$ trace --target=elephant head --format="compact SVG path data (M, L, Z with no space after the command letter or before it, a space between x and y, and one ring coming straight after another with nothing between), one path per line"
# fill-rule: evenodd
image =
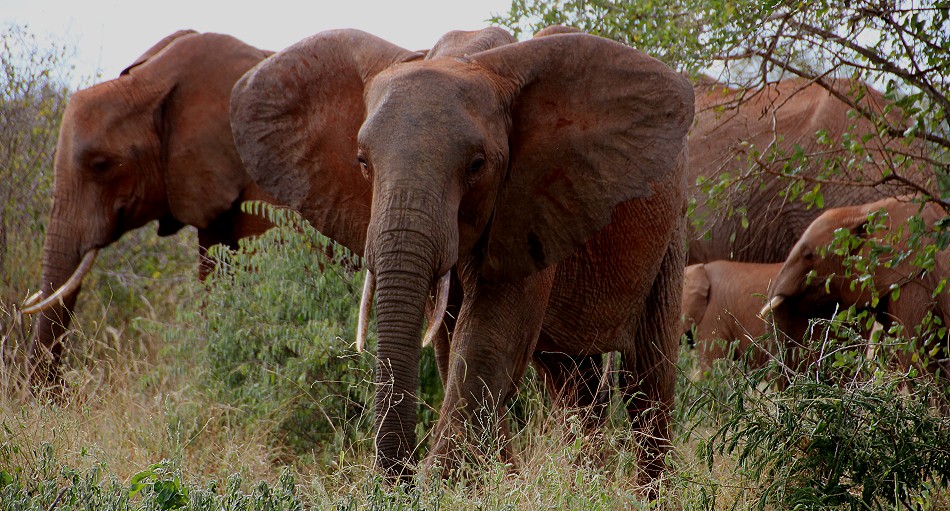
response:
M722 358L729 353L728 344L735 342L734 355L742 355L751 347L753 340L765 340L750 362L759 367L768 362L769 355L779 355L771 342L763 337L771 331L769 323L758 314L781 267L781 263L765 264L718 260L708 263L691 265L686 268L682 301L682 331L686 334L691 334L699 355L700 363L705 367L709 367L715 359ZM780 325L784 329L804 330L802 324L807 325L807 318L796 316L788 318L796 321Z
M901 259L896 256L909 248L908 242L914 235L911 228L912 218L920 218L922 226L929 228L948 215L940 207L931 203L922 204L911 197L886 198L864 205L829 209L813 221L793 248L778 275L770 294L770 300L761 313L773 313L778 319L792 310L815 317L815 309L823 307L826 311L853 306L876 312L878 321L887 326L896 321L911 329L915 328L930 311L936 314L945 326L950 318L950 293L940 291L942 280L950 277L950 250L945 248L936 254L933 267L925 269L914 265L911 258ZM872 249L881 264L872 270L873 286L863 286L846 266L846 258L857 256L868 261ZM844 231L864 240L872 239L879 248L874 250L866 243L845 246L839 242L833 251L829 246ZM872 222L868 218L876 212L886 213ZM899 288L900 298L892 298L892 291Z
M692 89L666 65L624 45L584 34L555 35L502 46L462 57L427 60L357 30L320 33L275 55L250 72L235 87L231 105L233 136L250 173L266 191L299 210L321 231L363 255L376 290L378 342L376 413L377 464L391 474L405 473L415 451L418 364L424 307L432 289L456 266L467 300L475 298L483 284L512 282L543 270L569 255L609 222L615 206L627 200L651 196L653 183L668 178L678 167L692 113Z
M843 229L856 236L865 237L869 210L865 207L846 207L829 210L822 214L811 223L790 252L778 276L770 298L770 304L772 308L779 306L787 297L795 297L815 303L823 303L833 300L837 300L861 306L867 305L870 299L870 294L859 286L852 286L852 280L845 268L845 254L830 250L829 246L835 239L836 230Z
M702 322L709 304L709 298L711 285L704 264L695 264L686 266L684 278L681 310L682 314L682 324L681 329L684 334L689 334L691 330Z
M61 125L54 166L53 205L45 239L41 295L46 295L42 303L36 294L23 313L41 312L30 356L35 379L55 378L55 367L62 350L61 335L66 331L84 273L89 270L98 250L117 240L123 233L158 219L160 235L172 234L185 225L197 226L201 238L254 186L242 166L231 137L228 113L229 92L238 78L268 54L229 36L180 31L160 41L114 79L77 92L70 98Z
M461 57L516 42L515 38L507 31L498 27L490 27L474 31L451 31L442 36L425 56L426 61L438 58L444 58Z

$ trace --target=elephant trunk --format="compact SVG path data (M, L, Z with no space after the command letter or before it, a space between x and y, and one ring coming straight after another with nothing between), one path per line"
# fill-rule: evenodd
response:
M448 272L455 260L455 252L448 250L447 226L434 219L455 216L433 214L423 194L406 191L381 195L384 199L375 204L367 235L366 260L375 280L378 345L377 353L375 419L376 465L391 476L405 477L411 473L409 466L415 461L418 381L420 345L425 308L434 280Z
M87 271L95 256L95 251L82 252L71 236L67 235L66 226L54 217L44 243L44 256L41 289L43 301L26 308L24 312L35 312L39 313L32 343L28 353L31 379L36 383L53 383L58 377L58 367L63 349L61 338L69 325L72 311L81 286L82 272ZM63 287L68 281L70 286ZM83 271L77 271L81 265Z
M418 245L418 241L406 241L394 244L395 250L376 254L376 313L378 338L375 412L377 465L392 476L408 475L407 464L414 462L416 442L415 431L416 422L420 340L425 306L433 276L431 258L408 252L400 248L403 244Z

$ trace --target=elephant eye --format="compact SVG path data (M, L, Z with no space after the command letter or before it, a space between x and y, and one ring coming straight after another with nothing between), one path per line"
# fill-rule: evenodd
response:
M357 155L357 161L360 167L362 173L364 177L368 179L370 174L369 169L369 165L365 157L364 157L362 153Z
M99 173L103 173L109 170L113 167L113 162L108 158L104 156L100 156L92 159L89 163L89 168L94 172Z
M467 172L470 174L475 174L479 172L484 166L486 161L484 156L479 155L475 157L469 165Z

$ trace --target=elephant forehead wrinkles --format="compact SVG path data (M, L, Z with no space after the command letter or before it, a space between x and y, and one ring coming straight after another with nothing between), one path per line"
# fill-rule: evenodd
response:
M125 117L133 116L143 112L153 92L152 87L131 86L133 77L129 76L119 79L114 79L93 86L75 93L69 102L66 115L72 121L63 125L73 126L87 137L99 136L99 133L87 131L92 127L114 126Z
M398 112L417 112L422 115L452 118L464 114L475 117L500 113L501 102L496 90L485 76L471 65L448 59L441 59L436 62L415 62L397 66L383 73L371 83L368 93L368 105L371 111L391 108Z
M74 139L74 148L78 157L92 151L121 152L127 149L127 142L131 140L141 140L148 137L152 132L148 129L153 124L140 122L140 117L144 112L144 100L126 91L126 87L110 87L77 92L67 109L63 124L64 131L68 129L70 137Z

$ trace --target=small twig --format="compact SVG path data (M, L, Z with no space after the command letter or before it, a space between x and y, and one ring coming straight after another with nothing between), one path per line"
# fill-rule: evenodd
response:
M850 98L839 91L825 80L818 79L814 82L825 88L830 93L853 108L861 115L873 123L877 118L869 110L857 104ZM803 78L810 79L816 79L812 73L796 67L786 62L779 61L773 57L770 60L784 69ZM940 145L943 147L950 147L950 139L945 138L928 131L924 131L917 134L917 137ZM896 138L904 138L903 131L893 127L888 124L886 128L887 133ZM766 55L760 51L752 51L751 55L766 58Z
M786 177L814 184L833 185L841 185L868 188L874 188L890 182L896 182L928 197L928 200L940 205L945 209L950 209L950 200L939 197L923 186L896 173L892 173L875 181L866 183L858 183L851 181L843 181L817 178L803 175ZM774 170L768 161L763 160L761 156L752 156L745 148L741 148L736 151L743 153L757 166L765 173L778 176L787 176L783 172ZM777 158L771 162L773 164L779 162L791 161L791 158ZM813 153L808 156L814 156L819 153Z

